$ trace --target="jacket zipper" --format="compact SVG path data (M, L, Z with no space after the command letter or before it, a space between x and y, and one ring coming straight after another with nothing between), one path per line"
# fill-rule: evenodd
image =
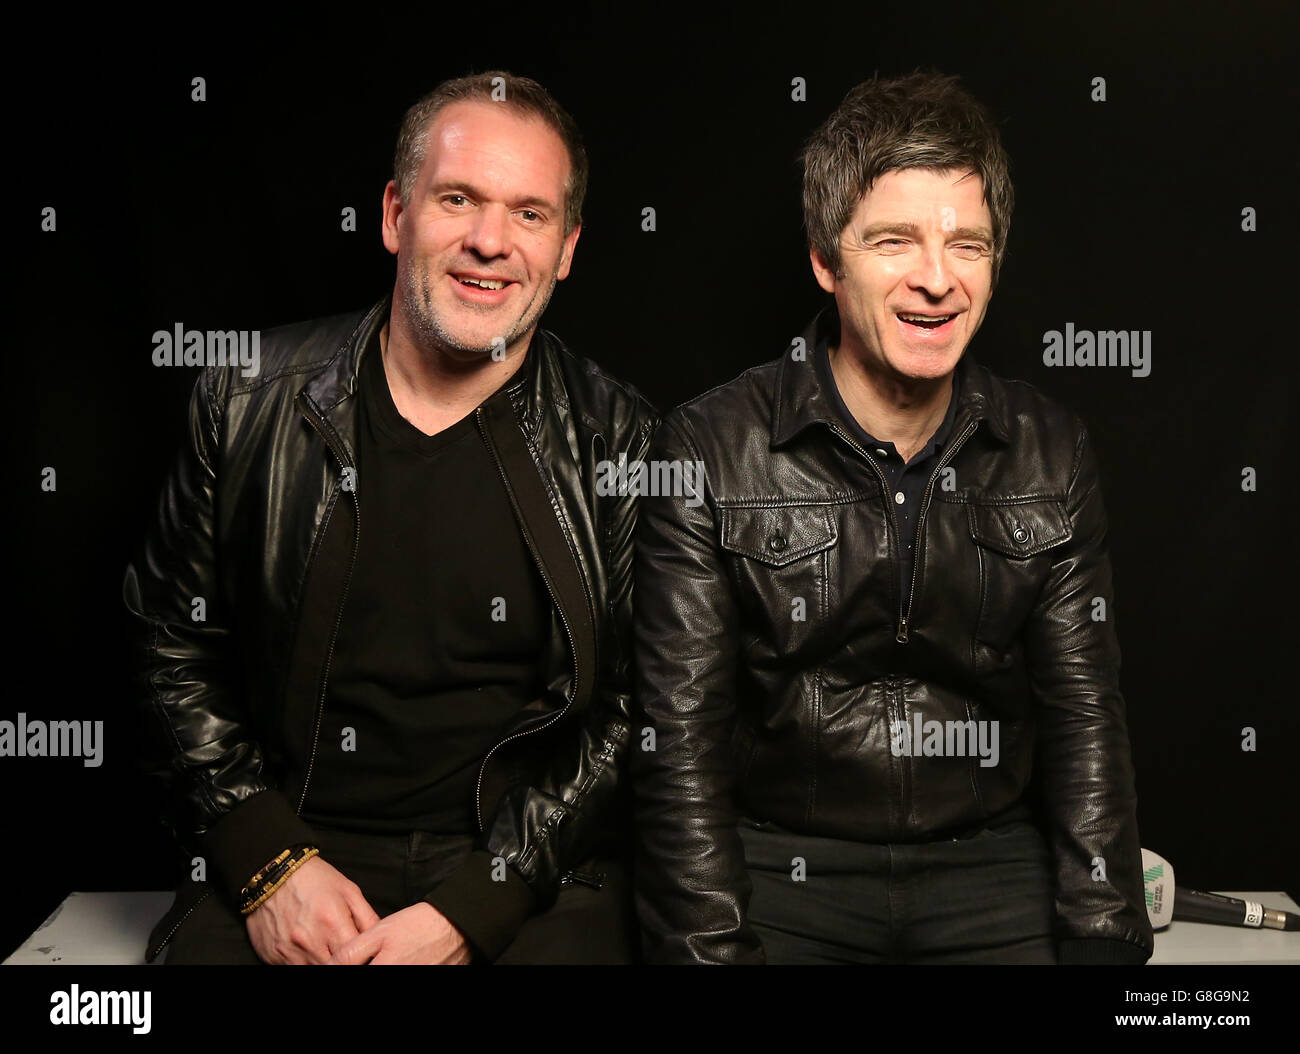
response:
M912 759L917 748L916 742L910 742L911 749L902 757L902 777L900 789L900 800L901 808L900 827L906 831L911 808L912 792ZM902 680L894 680L892 685L895 696L899 721L906 728L908 721L908 717Z
M352 555L337 611L334 629L329 643L321 682L311 751L302 789L296 809L297 814L301 815L317 751L329 674L332 658L359 549L360 520L359 501L354 490L352 496L356 525ZM307 413L308 419L334 455L343 469L349 468L343 455L335 446L327 432L315 419L312 413ZM322 528L322 535L328 527L328 517Z
M572 870L564 873L560 880L560 885L580 884L599 891L602 887L605 876L604 872L589 873L576 870Z
M970 423L954 442L950 444L931 474L925 490L916 528L912 575L905 608L901 604L903 598L900 592L900 608L895 640L902 645L908 643L910 636L909 626L918 575L923 557L921 543L922 532L935 479L961 447L980 422L976 419ZM889 500L889 484L882 471L871 456L836 424L830 423L831 429L867 459L880 480L885 501L901 556L901 535L893 507Z
M195 910L211 895L212 889L205 892L175 924L158 945L155 957L166 947L174 935Z
M549 727L561 719L567 712L577 694L578 686L578 674L576 658L576 643L568 617L554 591L538 551L528 533L521 530L523 536L563 625L571 654L575 660L570 690L566 695L565 705L548 720L539 725L515 733L496 743L485 755L480 765L475 790L476 818L481 833L486 833L483 821L481 796L483 777L488 763L494 753L506 743ZM475 412L477 427L500 475L516 516L522 523L523 516L501 459L486 430L480 405ZM584 594L591 607L591 597L584 577L580 573Z

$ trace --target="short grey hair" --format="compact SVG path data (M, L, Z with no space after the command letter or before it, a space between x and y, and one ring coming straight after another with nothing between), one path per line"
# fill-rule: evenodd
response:
M574 120L539 82L499 69L445 81L406 110L394 153L394 177L401 202L409 206L426 152L429 128L443 108L458 101L485 101L507 106L519 114L538 118L552 128L565 144L571 166L565 188L565 235L569 234L580 224L588 177L589 163L581 135Z

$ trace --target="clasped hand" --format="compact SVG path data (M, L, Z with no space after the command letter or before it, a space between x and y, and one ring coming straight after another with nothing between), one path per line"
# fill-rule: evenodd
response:
M268 964L464 964L470 962L470 951L461 933L433 906L423 901L381 919L365 899L359 887L318 855L299 867L273 895L246 919L249 937L258 956Z

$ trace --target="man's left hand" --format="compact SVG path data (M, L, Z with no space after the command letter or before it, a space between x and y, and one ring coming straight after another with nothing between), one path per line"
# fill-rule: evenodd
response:
M452 965L467 964L471 961L471 953L462 935L437 909L425 902L420 902L383 918L338 949L329 961L333 964L355 965L360 964L382 965L389 964Z

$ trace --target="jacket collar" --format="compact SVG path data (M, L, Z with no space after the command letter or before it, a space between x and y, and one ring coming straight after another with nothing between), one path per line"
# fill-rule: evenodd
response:
M390 317L393 296L389 293L369 309L360 319L327 363L305 383L300 394L335 431L335 440L347 454L346 461L354 464L355 422L354 403L348 402L356 393L361 362L368 348L378 347L378 334ZM524 363L503 388L488 398L502 397L509 399L527 434L535 438L540 424L540 408L546 405L549 391L554 391L553 376L556 369L553 336L538 327L527 350Z
M788 352L782 356L778 367L771 428L771 444L775 449L812 425L838 423L838 414L819 382L816 367L816 356L821 354L820 345L824 338L838 339L839 318L834 301L818 313L801 335L806 353L801 361ZM954 432L960 430L972 419L987 422L991 434L1004 444L1011 438L1004 400L994 377L987 368L973 360L968 350L957 363L956 372L960 381L959 399L953 426Z
M356 394L360 364L365 351L377 338L378 333L388 319L391 306L391 293L379 301L364 314L322 369L310 377L300 394L308 399L322 415L330 416L338 405Z

